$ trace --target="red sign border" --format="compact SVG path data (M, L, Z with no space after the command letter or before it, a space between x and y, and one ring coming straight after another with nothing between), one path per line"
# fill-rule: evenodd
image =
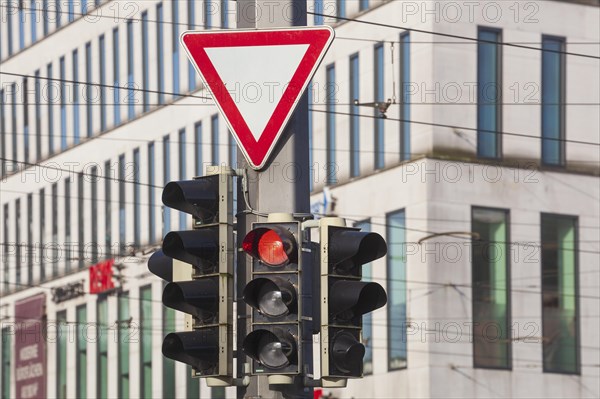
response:
M263 169L302 95L331 44L336 33L330 26L254 30L188 31L181 33L180 41L188 56L204 83L211 91L216 104L238 144L252 168L258 170ZM227 47L277 45L293 45L308 43L309 47L289 83L258 141L254 137L206 52L205 48L216 47L220 48Z

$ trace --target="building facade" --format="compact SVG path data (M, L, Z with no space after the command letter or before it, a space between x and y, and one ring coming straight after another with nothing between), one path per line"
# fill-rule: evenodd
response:
M363 0L309 1L308 25L332 24L337 36L309 88L309 118L312 200L315 212L344 216L350 224L380 233L388 242L388 255L364 268L364 275L387 288L388 305L364 318L365 379L350 381L346 390L324 390L334 397L599 397L599 333L600 193L599 174L600 34L598 1L434 2ZM188 374L186 367L163 358L160 347L165 333L183 325L183 315L165 310L161 302L162 282L148 272L145 264L167 231L191 228L188 216L162 207L161 190L167 182L203 175L206 165L237 165L238 152L227 127L179 45L179 35L186 30L236 28L236 1L182 1L2 0L0 36L1 263L0 274L2 341L1 397L131 397L234 397L235 389L211 389ZM121 291L95 294L92 268L109 260L119 266ZM23 328L40 329L41 342L19 342ZM285 165L272 165L268 173L287 173ZM22 367L25 361L37 356L39 367ZM368 103L390 101L387 110Z

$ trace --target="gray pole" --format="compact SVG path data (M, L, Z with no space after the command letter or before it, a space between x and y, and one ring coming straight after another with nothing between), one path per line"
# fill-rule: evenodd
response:
M308 139L308 104L306 94L299 103L264 170L257 172L249 168L242 153L238 150L238 168L247 168L249 181L249 202L252 207L262 213L284 212L289 213L306 213L310 212L309 187L310 173ZM237 28L250 28L263 29L296 26L306 26L307 0L237 0ZM247 397L274 398L289 398L312 397L312 389L303 389L301 376L295 385L283 387L282 392L271 391L267 382L267 377L252 377L250 385L246 388L238 388L238 398ZM246 311L246 304L238 297L238 331L237 335L238 361L238 376L242 362L250 361L241 351L241 343L250 327L250 319ZM254 215L238 213L238 249L246 233L256 219ZM242 289L250 278L250 263L246 256L238 256L238 271L245 271L245 276L238 274L238 294ZM303 363L312 364L312 337L308 331L303 338ZM238 190L238 212L244 209L243 193Z

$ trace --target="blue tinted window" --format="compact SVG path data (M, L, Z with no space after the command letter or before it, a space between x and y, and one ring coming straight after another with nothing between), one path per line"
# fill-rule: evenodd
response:
M149 52L148 45L149 47L148 30L148 14L145 10L142 14L142 75L143 103L143 111L146 112L149 110L149 106L150 100L149 98L150 94L148 90L149 88L149 73L148 69L149 59Z
M4 95L4 90L0 90L0 141L0 158L1 156L0 163L1 166L0 171L0 176L4 176L6 173L6 127L6 115Z
M349 100L351 117L350 115L350 173L351 177L357 177L360 173L360 123L358 106L354 105L354 101L359 99L360 76L359 71L359 58L358 54L355 54L350 57L350 96Z
M500 76L500 47L498 43L500 42L500 33L495 30L480 29L478 36L478 84L478 140L477 144L478 156L489 158L496 158L500 156L499 146L500 134Z
M384 48L383 43L380 43L375 46L374 53L374 100L377 102L384 102ZM383 168L385 164L384 156L385 152L384 129L384 119L380 117L380 113L377 108L374 111L376 117L374 121L375 157L375 169Z
M166 185L171 180L170 171L170 144L169 135L163 137L163 183ZM163 236L171 230L171 219L170 208L163 206Z
M563 38L543 37L542 44L542 87L542 159L544 164L555 165L564 165L564 141L565 133L564 120L565 106L564 79L565 73L564 68L565 64L564 53L564 44L565 42Z
M204 29L208 29L212 28L212 4L211 0L204 0Z
M228 0L221 0L221 28L227 28L229 27L228 20Z
M133 174L134 180L133 189L134 199L133 197L134 215L134 243L136 248L139 248L141 243L141 216L140 193L140 183L139 173L141 168L140 157L140 153L139 148L135 148L133 152Z
M195 176L203 176L203 169L202 146L202 122L197 122L194 127L194 138L195 142L194 146L195 150Z
M73 99L72 97L73 105L72 107L73 111L73 125L74 143L77 144L80 140L80 124L79 93L79 86L77 83L73 83ZM66 96L65 83L61 80L61 136L63 141L64 139L63 150L66 146L66 111L65 100ZM72 54L73 66L72 64L73 72L73 82L79 82L79 75L78 52L76 48ZM61 78L64 79L64 65L61 61ZM65 60L61 58L63 62Z
M119 156L118 161L118 176L119 198L119 203L118 201L119 209L119 248L123 251L126 246L126 225L127 221L126 208L126 186L125 182L126 176L126 169L125 158L124 154Z
M37 0L31 0L30 3L30 9L29 11L30 15L30 19L31 39L32 43L36 42L37 38Z
M211 127L212 147L211 145L212 153L212 165L219 165L220 160L219 159L219 121L218 114L216 114L211 117Z
M19 1L18 11L18 15L17 15L19 23L19 49L21 49L22 50L25 46L25 18L23 6L23 2Z
M195 30L195 0L188 0L188 30ZM195 90L196 86L196 72L194 67L192 63L188 59L188 90L191 91Z
M42 0L42 9L43 35L45 36L48 34L49 30L49 23L48 4L48 0Z
M74 4L75 0L68 0L68 21L70 22L74 20Z
M41 127L42 122L41 119L41 99L42 97L41 92L40 71L39 69L35 71L34 87L35 95L35 118L36 140L36 160L41 159L41 151L42 145L41 140L42 136ZM2 127L2 135L4 129ZM4 118L4 116L1 117Z
M149 243L154 243L156 235L156 225L155 208L156 204L155 191L154 184L155 186L155 170L156 166L155 155L155 146L153 141L148 144L148 213L148 228L149 232L148 233Z
M8 56L11 56L13 53L13 30L12 26L13 22L13 11L12 13L13 2L9 1L8 3L7 1L7 12L5 18L6 18L7 30L7 38Z
M336 4L337 16L342 18L346 17L346 0L336 0Z
M335 95L336 91L335 70L335 65L332 64L326 67L326 99L325 97L327 110L326 123L326 184L333 184L337 182L336 175L337 170L336 163L336 143L335 104L336 100Z
M102 131L106 130L107 125L106 104L106 59L105 38L102 34L99 39L99 81L100 85L99 89L100 103L100 130Z
M64 11L63 12L62 4L62 0L55 0L55 16L56 26L57 28L61 26L61 16Z
M120 91L118 88L120 84L120 68L119 45L119 33L118 28L113 28L113 75L114 79L113 84L115 88L113 90L113 118L114 126L118 126L121 122L120 109Z
M88 10L87 4L87 0L80 0L81 2L81 12L82 14L86 14Z
M23 78L23 93L22 97L23 107L23 133L24 155L24 160L26 163L29 159L30 146L29 133L29 117L28 94L28 78Z
M314 24L317 25L323 25L324 23L324 16L323 18L324 11L324 7L323 0L314 0L314 14L315 12L314 19Z
M236 168L237 166L237 146L235 140L232 135L231 132L228 132L229 148L229 163L232 168Z
M179 180L186 180L186 164L187 160L186 153L186 134L185 129L181 129L178 134L179 162ZM187 214L183 212L179 212L180 219L179 220L180 229L182 230L186 229Z
M164 104L164 47L163 8L163 4L159 3L156 8L157 14L157 21L156 25L157 35L157 76L158 98L158 104Z
M66 79L65 62L65 58L62 56L59 60L60 93L60 118L61 150L65 150L67 147L67 112L66 108L67 98L67 88L65 80ZM75 140L77 141L79 136L79 129L78 118L79 114L78 109L78 100L75 96L77 92L77 84L73 84L73 106L74 124L73 131ZM75 65L77 65L77 49L72 52L73 58L73 80L77 82L78 78L76 71Z
M369 7L369 0L359 0L359 9L360 11L365 10Z
M86 106L86 129L87 137L91 137L93 134L93 89L94 89L92 77L92 59L91 42L87 42L85 47L86 67L86 100L85 98Z
M307 88L307 99L309 111L308 114L308 135L309 157L309 168L310 172L309 179L309 188L311 192L313 190L315 173L314 169L313 160L314 159L313 152L313 112L309 110L312 108L313 102L313 85L312 80Z
M135 94L134 87L135 89L134 72L134 42L133 23L130 19L127 23L127 40L128 44L127 63L127 76L128 98L128 117L131 121L135 116Z
M54 152L54 142L53 144L54 134L53 101L48 101L47 104L48 128L48 147L49 155L52 155ZM52 84L48 84L47 89L49 99L54 99L54 88ZM51 63L47 65L47 77L52 79L53 75L53 68Z
M406 337L406 237L405 213L403 210L387 215L386 226L387 224L387 242L388 246L387 261L387 289L388 301L387 305L388 319L388 368L391 370L406 367L407 356Z
M18 145L17 136L18 129L17 126L17 106L20 102L17 96L17 87L16 83L11 84L12 98L11 115L12 137L12 156L13 166L12 170L15 171L17 170L18 150L17 143Z
M410 120L411 116L410 109L410 37L409 32L405 32L400 37L400 115L401 122L400 123L400 148L401 160L409 160L411 156L410 135Z
M179 2L177 0L171 1L172 11L172 57L173 89L173 93L177 95L180 93L180 71L179 40Z

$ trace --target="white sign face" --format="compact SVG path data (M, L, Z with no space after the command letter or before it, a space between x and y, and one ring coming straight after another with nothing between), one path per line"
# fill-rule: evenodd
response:
M255 169L262 169L291 116L297 104L333 39L334 33L330 27L313 27L297 29L204 31L183 33L181 39L183 45L205 84L210 91L223 117L250 165Z

